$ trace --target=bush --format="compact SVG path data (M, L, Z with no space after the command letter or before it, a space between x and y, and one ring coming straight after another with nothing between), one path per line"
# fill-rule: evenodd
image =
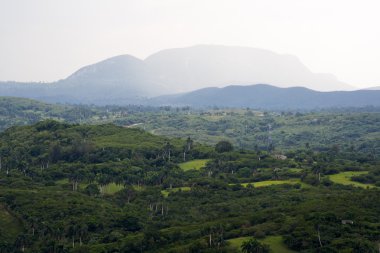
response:
M220 141L216 144L215 149L218 153L221 153L233 151L233 145L228 141Z
M261 230L257 230L254 234L254 237L260 239L265 237L266 235L266 233L265 232Z
M85 188L84 192L88 195L91 196L95 196L100 194L100 192L98 186L95 184L90 184Z

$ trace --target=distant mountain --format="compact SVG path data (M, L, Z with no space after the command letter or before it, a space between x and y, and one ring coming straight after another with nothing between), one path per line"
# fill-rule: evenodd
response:
M210 45L201 45L186 48L170 49L161 51L148 57L145 61L151 73L173 91L186 91L213 86L219 87L233 84L248 85L254 83L268 83L280 87L289 87L300 86L322 91L343 90L348 90L353 89L353 87L339 81L331 74L318 74L312 73L296 56L278 54L267 50L245 47L222 46Z
M0 96L13 96L31 98L52 102L107 104L134 104L145 103L146 98L166 94L172 94L211 86L222 87L233 83L245 85L255 83L269 83L280 87L301 86L317 90L343 90L352 89L352 87L339 81L330 74L314 74L294 56L278 54L267 50L243 47L201 45L192 47L164 50L150 56L145 61L129 55L117 56L82 68L65 79L50 84L32 83L0 82Z
M29 83L7 82L0 82L0 96L12 96L38 99L50 102L96 104L102 105L107 104L140 104L148 97L160 95L168 93L167 89L150 76L143 61L132 56L126 55L122 55L105 60L92 65L86 66L80 69L65 79L52 83Z
M376 87L371 87L363 89L364 90L380 90L380 86L374 86Z
M149 97L159 94L163 94L168 92L164 87L158 84L154 77L152 78L146 67L144 61L129 55L123 55L111 58L89 66L83 67L67 78L65 80L58 82L58 85L67 88L77 89L80 88L84 89L91 94L89 96L112 94L114 96L126 97L135 96L142 96Z
M376 106L380 106L380 91L371 91L367 90L349 91L321 92L316 91L301 87L285 88L280 88L269 85L259 84L261 85L239 86L228 86L224 88L206 88L179 95L171 95L163 96L151 99L150 103L154 105L193 106L192 107L218 106L223 107L246 107L266 109L278 109L282 110L291 109L309 109L339 107L353 107Z

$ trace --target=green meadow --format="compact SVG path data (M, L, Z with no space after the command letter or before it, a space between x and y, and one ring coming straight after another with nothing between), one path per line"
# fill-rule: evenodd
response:
M171 188L169 188L161 191L161 192L164 197L168 197L168 195L172 192L185 191L189 191L192 189L189 187L178 187L174 188L169 189Z
M270 246L271 252L276 253L294 253L295 251L288 249L283 240L282 236L268 236L262 239L259 239L259 241L266 244ZM241 249L240 248L243 242L248 240L253 237L241 237L228 240L230 244L231 248L237 249Z
M206 166L206 163L211 159L197 159L195 160L194 160L182 163L179 164L180 168L185 171L193 169L198 170Z
M10 241L14 240L17 236L22 230L22 224L13 216L6 209L1 203L0 206L0 235L6 239ZM1 253L1 248L0 251Z
M370 184L364 184L359 182L353 181L350 179L354 176L358 176L361 175L368 174L368 171L346 171L348 172L343 172L329 176L329 179L335 183L340 184L347 185L351 185L356 187L367 188L367 187L370 188L376 187L374 185Z
M303 187L308 187L308 185L302 182L298 179L291 179L287 180L269 180L256 182L244 183L240 184L244 187L246 187L249 185L253 185L253 187L257 188L261 187L265 187L275 185L288 184L292 184L292 185L296 184L300 184ZM229 184L232 185L236 185L234 184Z
M123 189L124 189L124 185L114 183L110 183L102 187L102 193L105 194L111 195L114 194L119 191Z

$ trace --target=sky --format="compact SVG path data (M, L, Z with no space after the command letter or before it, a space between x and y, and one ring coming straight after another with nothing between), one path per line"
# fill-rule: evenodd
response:
M333 73L339 80L360 88L380 85L380 0L210 0L15 0L0 0L0 80L31 81L54 81L65 78L81 67L121 54L130 54L143 59L151 54L163 49L205 44L244 46L266 49L279 53L296 55L313 73Z

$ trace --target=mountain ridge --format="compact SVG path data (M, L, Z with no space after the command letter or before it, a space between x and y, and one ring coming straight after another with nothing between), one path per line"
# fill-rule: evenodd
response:
M266 84L257 84L248 86L232 85L222 88L214 87L206 88L178 95L169 95L157 97L150 100L150 104L157 105L187 106L198 107L209 107L213 106L228 107L245 107L265 109L305 109L307 110L312 109L338 107L353 107L380 106L380 91L356 90L358 91L340 91L326 92L316 91L302 87L281 88Z
M147 99L166 94L172 94L190 91L211 86L226 86L234 83L248 85L254 83L267 83L281 87L303 86L314 89L318 86L322 89L351 89L351 87L339 81L331 74L317 74L310 71L296 56L279 54L269 50L245 47L220 46L214 45L199 45L191 47L170 49L163 50L151 55L143 60L128 54L116 56L82 67L66 78L50 83L34 83L0 82L0 95L23 97L43 100L49 102L97 104L131 104L142 103Z

